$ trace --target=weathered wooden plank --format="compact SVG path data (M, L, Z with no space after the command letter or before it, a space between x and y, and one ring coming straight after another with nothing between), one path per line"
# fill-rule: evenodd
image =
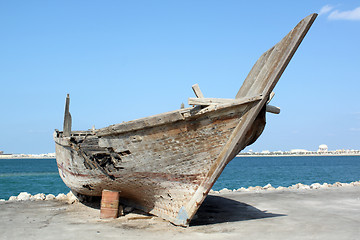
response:
M188 98L188 104L191 105L196 105L207 106L213 104L217 104L233 102L236 99L232 99L214 98Z
M216 104L233 103L237 105L242 104L244 104L258 100L262 97L260 96L254 96L252 97L247 97L236 99L232 99L214 98L189 98L188 100L188 104L191 105L197 105L206 106Z
M192 87L192 88L194 92L198 99L199 98L204 98L204 95L202 93L198 84L194 84Z
M259 97L258 98L254 98L253 101L250 101L245 103L241 102L240 103L234 102L225 103L216 105L217 104L210 105L207 107L203 109L202 109L193 116L197 117L195 116L201 116L202 114L209 113L215 111L221 111L222 109L233 108L240 108L240 106L242 110L240 111L245 112L253 106L256 102L261 100L263 98Z
M112 125L108 127L97 130L96 131L96 135L101 136L116 134L127 132L160 125L185 119L183 118L185 117L181 114L181 110L177 110L175 111L169 112L152 116L135 120L123 123Z

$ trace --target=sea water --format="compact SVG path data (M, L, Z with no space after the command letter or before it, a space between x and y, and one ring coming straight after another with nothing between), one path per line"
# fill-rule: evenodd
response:
M63 182L60 177L55 159L0 159L0 199L7 199L11 196L17 196L21 192L27 192L33 195L39 193L51 194L68 193L70 190Z
M316 182L320 183L351 182L360 180L360 156L307 156L301 157L238 157L232 160L227 166L213 187L213 190L219 190L224 188L233 189L237 189L241 187L259 186L263 186L269 183L275 187L282 186L287 187L297 183L301 183L309 185ZM27 192L33 195L39 193L51 194L66 193L71 190L64 184L59 175L55 159L0 159L0 199L7 199L11 196L16 196L21 192Z
M237 189L241 187L247 188L251 186L263 186L270 184L274 187L282 186L287 187L299 183L310 185L313 183L333 183L337 182L348 183L360 180L360 156L293 156L289 157L239 157L232 160L227 166L213 187L213 190L219 190L224 188L233 189Z

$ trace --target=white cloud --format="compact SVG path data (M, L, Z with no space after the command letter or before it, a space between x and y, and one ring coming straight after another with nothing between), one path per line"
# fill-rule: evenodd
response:
M352 10L346 11L340 11L336 10L330 13L328 17L329 19L334 20L360 20L360 7L358 7Z
M322 7L319 12L319 15L322 15L327 13L331 11L334 7L330 5L326 5Z

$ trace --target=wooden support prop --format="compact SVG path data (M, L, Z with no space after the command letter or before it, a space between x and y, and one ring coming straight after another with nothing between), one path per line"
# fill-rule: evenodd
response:
M198 99L199 98L204 98L204 96L201 91L198 84L194 84L192 87L192 88L194 92Z
M104 190L102 192L101 206L100 213L100 218L102 219L117 218L119 214L119 192L116 191Z

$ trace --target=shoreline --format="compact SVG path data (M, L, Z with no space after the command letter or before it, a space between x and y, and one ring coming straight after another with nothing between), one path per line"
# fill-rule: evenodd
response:
M239 154L235 156L238 157L309 157L330 157L335 156L333 157L340 156L360 156L360 153L353 153L335 154L330 153L312 154L250 154L242 153L244 154Z
M215 195L227 193L242 192L255 192L259 193L261 192L284 191L303 190L307 190L311 191L314 190L331 188L352 187L360 187L360 180L355 182L346 183L336 182L332 184L326 183L321 184L319 183L314 183L310 185L299 183L295 184L291 186L287 187L280 186L276 188L269 184L263 186L251 186L247 188L241 187L237 189L233 189L233 190L225 188L217 191L217 190L210 189L209 194L213 194ZM9 196L8 200L4 199L0 199L0 203L3 202L26 201L52 200L57 200L74 202L78 201L74 194L71 191L65 195L64 193L60 193L56 196L52 194L36 193L38 194L32 195L26 192L22 192L17 196Z
M33 156L19 157L4 157L0 155L0 160L3 159L9 160L12 159L16 160L17 159L56 159L56 157L41 157L35 156L37 157Z
M331 153L312 154L314 153L308 154L258 154L253 154L241 153L235 156L240 158L243 157L334 157L338 156L340 157L345 156L343 157L352 156L359 156L360 158L360 153L341 153L337 154ZM54 156L43 156L45 157L37 156L4 156L0 155L0 160L3 159L7 160L14 159L14 160L19 159L56 159L56 157Z

